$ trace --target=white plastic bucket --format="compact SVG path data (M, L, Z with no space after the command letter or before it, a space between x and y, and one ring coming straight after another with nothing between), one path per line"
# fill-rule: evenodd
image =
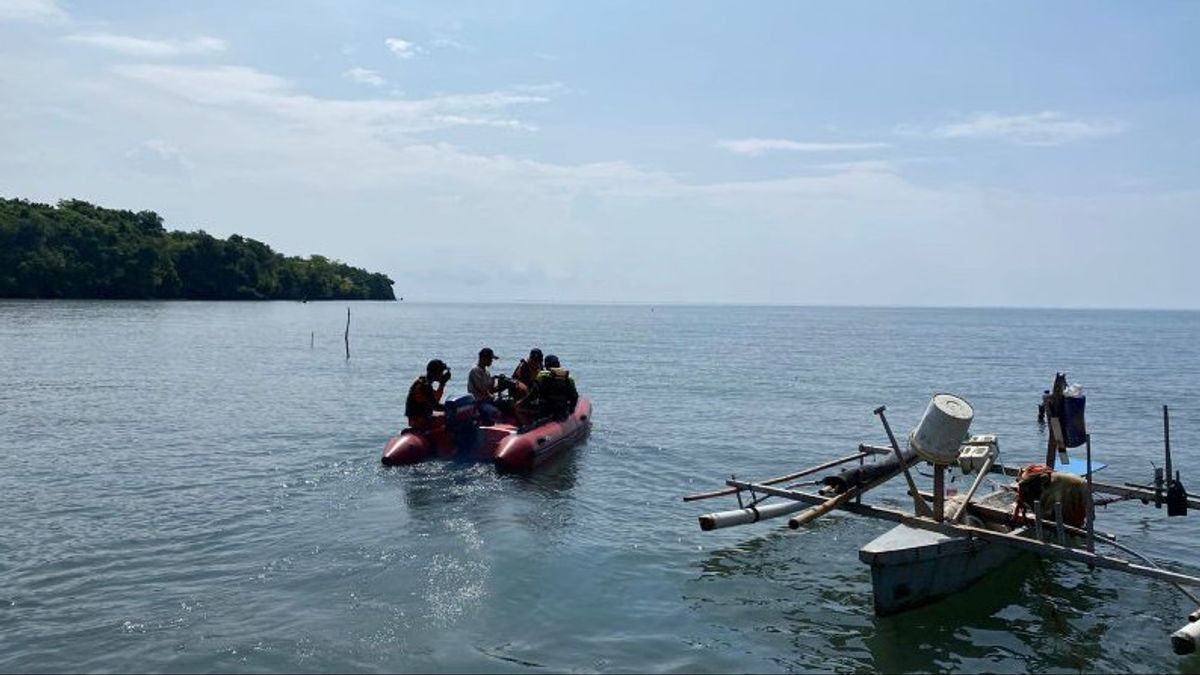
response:
M967 435L974 414L972 406L965 400L952 394L940 393L933 397L917 427L909 435L909 446L923 459L935 464L951 465L957 461L960 447Z

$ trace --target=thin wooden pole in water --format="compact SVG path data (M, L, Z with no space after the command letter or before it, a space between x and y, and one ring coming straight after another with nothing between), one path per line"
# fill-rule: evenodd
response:
M347 320L344 338L345 340L346 359L349 360L350 358L349 337L350 321L350 309L351 308L347 307Z
M315 344L315 331L311 331L310 334L310 349L314 348Z

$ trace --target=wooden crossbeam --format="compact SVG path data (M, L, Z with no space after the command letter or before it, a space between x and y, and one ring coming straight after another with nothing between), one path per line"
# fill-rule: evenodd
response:
M1086 563L1096 567L1111 569L1149 578L1153 578L1191 586L1200 586L1200 578L1188 575L1136 564L1122 559L1075 549L1061 545L1028 539L1020 536L961 525L955 525L890 509L855 503L851 501L838 505L839 509L860 515L877 518L951 536L967 536L1003 544L1040 555ZM827 499L819 495L728 479L728 486L817 505L826 503Z
M1093 481L1093 492L1111 495L1129 499L1143 499L1152 502L1155 498L1155 492L1154 488L1131 485L1124 486ZM993 466L992 473L1000 473L1006 476L1015 477L1019 476L1020 469L1015 467L1009 467ZM1200 498L1189 495L1186 500L1190 508L1200 509ZM1161 497L1165 500L1165 488Z

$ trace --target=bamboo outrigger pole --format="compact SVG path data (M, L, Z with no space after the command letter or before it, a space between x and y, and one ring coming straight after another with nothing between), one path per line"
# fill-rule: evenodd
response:
M1092 488L1096 493L1112 495L1126 499L1137 499L1147 503L1155 501L1155 489L1135 484L1116 485L1093 480ZM1013 467L1006 467L994 466L992 472L1016 478L1020 473L1020 469ZM1190 495L1186 499L1187 505L1191 508L1200 509L1200 499Z
M906 462L902 456L898 468L894 471L881 476L859 486L851 487L841 494L837 495L789 520L788 524L791 529L796 529L836 509L847 502L860 496L866 492L890 480L902 472L906 473L909 466L920 460L914 455ZM918 494L917 499L921 499Z
M707 531L757 522L790 514L805 509L809 505L791 500L782 503L762 504L762 499L757 499L748 506L743 506L739 497L739 508L701 515L699 521L702 530ZM853 483L839 485L835 479L833 487L842 491L839 495L828 499L836 500L845 495L849 495L846 499L857 497L867 490L896 476L901 471L898 464L894 470L888 471L888 464L894 460L889 459L884 462L869 466L865 471L870 474L882 472L876 479L866 479L862 469L848 471L854 474ZM848 456L835 461L776 478L754 484L758 485L771 485L801 477L872 454L892 454L892 449L860 444L860 453ZM723 490L685 496L686 501L740 493L739 488L728 488ZM916 454L910 454L906 461L910 464L917 462ZM806 522L824 513L807 515ZM793 530L800 524L792 524ZM865 481L861 486L859 480Z
M869 445L861 444L858 452L835 460L789 474L762 481L758 484L773 485L789 481L829 469L842 464L879 454L890 454L891 450ZM701 500L734 494L739 491L735 488L727 488L719 490L689 495L682 497L685 502Z
M837 507L855 514L887 520L926 530L948 535L969 535L980 539L1002 543L1020 549L1046 556L1087 563L1098 567L1117 570L1140 576L1168 581L1184 585L1200 587L1200 577L1192 576L1137 564L1121 559L1030 539L1015 535L962 525L935 522L931 518L910 515L896 510L846 502ZM818 495L729 479L727 485L742 489L786 498L817 505L823 504L828 500Z

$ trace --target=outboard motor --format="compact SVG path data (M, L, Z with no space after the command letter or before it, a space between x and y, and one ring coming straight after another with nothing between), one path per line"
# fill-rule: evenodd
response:
M1188 507L1186 490L1182 484L1177 470L1174 480L1169 481L1166 498L1168 516L1186 516Z
M457 455L463 456L472 453L480 444L482 437L479 427L479 410L473 397L469 395L445 402L445 412L446 428L453 436Z

